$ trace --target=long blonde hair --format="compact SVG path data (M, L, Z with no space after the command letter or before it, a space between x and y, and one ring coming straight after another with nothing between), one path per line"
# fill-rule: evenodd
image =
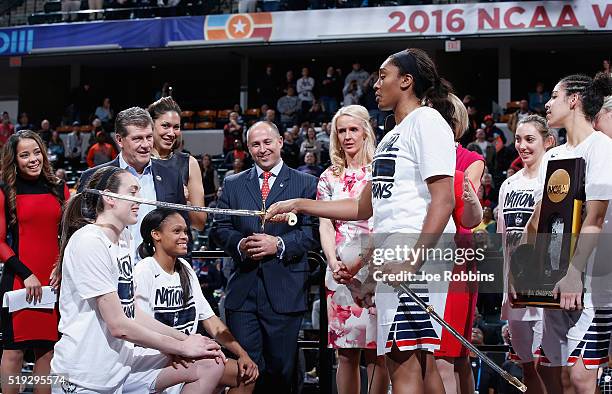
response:
M375 149L376 139L375 135L369 120L369 114L366 108L360 105L349 105L339 109L334 116L331 122L330 149L330 156L332 164L332 173L337 177L342 176L347 166L346 157L339 140L336 126L338 118L345 115L353 118L361 122L365 133L365 139L364 144L357 156L360 163L364 166L369 166L372 162Z

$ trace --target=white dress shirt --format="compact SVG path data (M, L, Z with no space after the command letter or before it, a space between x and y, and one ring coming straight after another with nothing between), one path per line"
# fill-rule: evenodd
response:
M284 163L281 158L278 164L273 167L270 171L273 175L268 178L269 189L272 190L273 185L276 179L279 175ZM256 170L259 183L259 187L261 191L264 179L263 173L265 171L259 167L260 166L255 165ZM283 257L285 249L285 245L282 237L277 237L280 241L281 246L277 253L277 256L280 260ZM244 260L244 256L240 248L240 244L245 238L240 240L237 246L238 252Z
M271 190L276 178L278 177L284 163L283 164L282 158L277 165L273 167L270 171L272 175L268 180L270 190ZM263 176L264 170L259 167L255 164L255 169L256 169L259 182L259 186L261 190L262 187L264 178Z
M152 171L151 166L151 160L147 165L141 174L140 174L124 160L122 153L119 153L119 164L120 168L125 169L137 178L140 188L139 194L141 198L153 200L157 200ZM138 213L138 219L137 223L128 227L132 235L132 243L131 247L134 252L135 258L135 263L140 260L137 251L138 246L142 243L142 238L140 232L140 227L144 216L155 209L155 206L147 205L140 205Z

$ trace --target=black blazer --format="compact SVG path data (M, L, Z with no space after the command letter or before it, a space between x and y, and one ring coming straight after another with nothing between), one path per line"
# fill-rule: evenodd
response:
M231 310L237 310L241 308L250 290L255 283L259 267L272 308L277 313L301 312L307 310L307 292L309 268L307 260L307 252L319 246L313 235L310 216L299 215L297 224L292 227L285 223L267 223L265 229L266 234L282 237L286 249L281 261L275 256L268 256L259 262L248 259L242 260L236 247L242 238L261 232L260 221L258 217L246 217L215 215L211 236L216 243L234 260L234 268L226 289L225 307ZM217 207L222 208L259 210L263 207L256 167L252 168L224 179L222 195L219 199ZM302 173L283 165L278 177L274 182L266 201L267 205L280 201L296 198L305 198L314 199L316 195L317 179L309 174Z
M186 203L183 185L180 174L164 166L156 160L152 158L151 167L152 173L157 200L166 202L184 204ZM109 166L119 167L119 155L113 160L89 169L82 173L77 190L80 193L91 176L96 170Z

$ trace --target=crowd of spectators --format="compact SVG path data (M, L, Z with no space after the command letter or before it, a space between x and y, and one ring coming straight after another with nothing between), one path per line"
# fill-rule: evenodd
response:
M256 95L264 115L268 109L276 109L275 123L284 130L295 124L300 124L307 121L317 124L329 121L340 105L360 104L367 108L371 116L375 118L382 125L383 118L377 106L374 94L373 86L378 77L377 70L371 73L363 69L360 61L354 61L350 72L346 76L340 67L328 66L325 73L319 76L311 74L309 67L302 67L301 72L301 77L295 81L294 70L287 70L282 77L276 73L272 65L268 65L263 73L256 78Z
M385 114L379 110L375 99L373 86L378 77L377 71L371 73L363 69L359 62L355 61L350 72L345 76L341 68L329 66L320 78L312 76L308 67L302 67L301 78L296 80L293 70L288 70L280 77L271 65L266 66L265 70L255 81L257 98L261 116L258 120L264 120L275 123L284 136L283 159L290 167L295 168L309 165L305 161L307 152L313 152L315 160L314 166L325 168L329 161L329 122L339 107L354 104L361 104L368 110L378 141L383 135L381 126L384 122ZM224 138L223 143L224 167L228 169L232 168L235 155L240 155L248 168L248 160L243 157L246 153L244 147L248 125L240 107L237 104L229 115L229 121L223 126Z

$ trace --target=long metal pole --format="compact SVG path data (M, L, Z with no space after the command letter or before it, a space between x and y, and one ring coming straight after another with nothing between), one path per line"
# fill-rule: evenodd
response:
M407 295L430 316L443 327L447 330L459 341L467 348L475 354L495 371L511 384L522 392L526 392L527 388L521 381L504 370L488 357L469 341L465 338L435 312L433 306L426 304L406 283L401 283L399 286L400 290Z
M266 213L264 210L259 211L253 210L228 209L218 208L202 207L145 199L138 197L120 194L107 191L103 191L95 189L84 189L83 192L134 202L139 204L152 205L157 207L188 211L203 212L222 215L237 216L243 216L264 218ZM290 226L294 226L297 222L297 216L290 212L287 216L287 221Z

